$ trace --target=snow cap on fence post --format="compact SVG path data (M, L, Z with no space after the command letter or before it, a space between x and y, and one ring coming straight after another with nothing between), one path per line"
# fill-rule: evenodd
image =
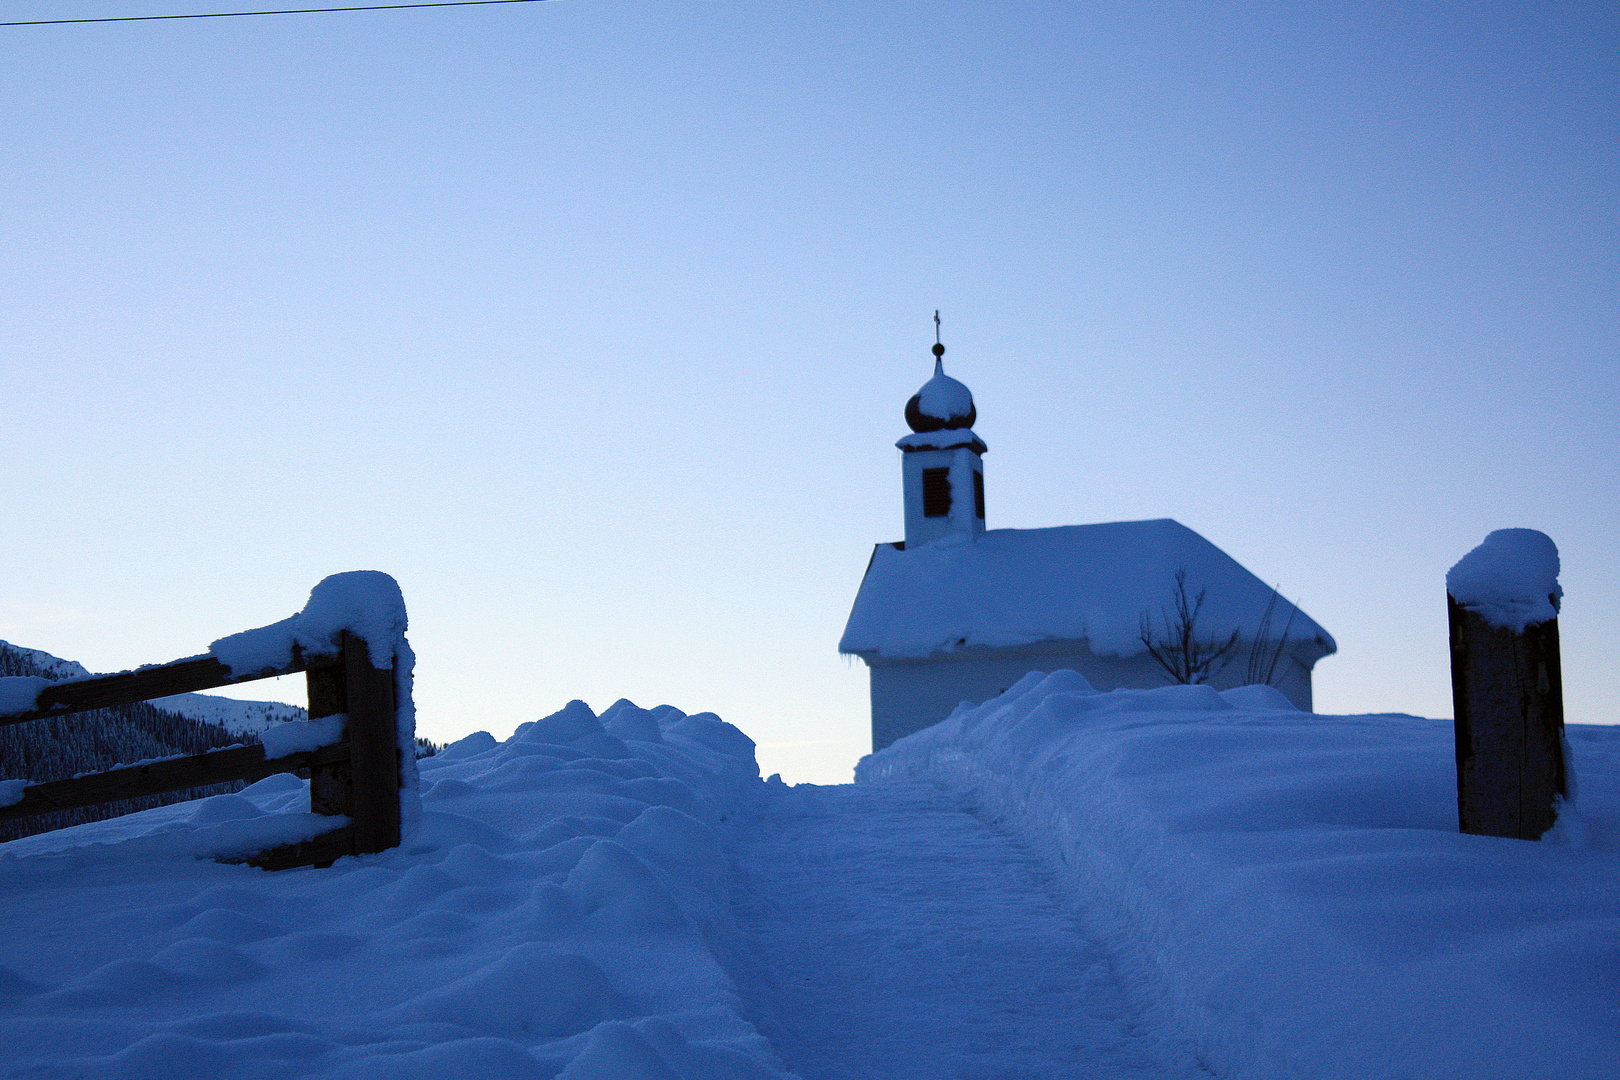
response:
M295 645L305 656L335 656L340 648L339 635L346 630L365 641L373 668L390 668L396 643L403 641L407 623L404 601L397 582L387 574L376 571L355 571L328 576L314 587L303 611L276 623L228 636L212 643L209 652L240 677L290 665Z
M354 571L327 576L313 588L303 611L277 623L222 638L211 645L209 652L239 676L290 665L295 648L305 656L337 656L344 631L364 642L368 659L373 669L394 671L397 732L400 752L400 804L402 828L407 833L420 817L418 773L415 763L414 707L411 691L415 656L406 640L407 618L401 590L391 575L377 571Z
M1463 607L1480 615L1488 624L1517 633L1530 625L1556 618L1563 592L1557 580L1561 564L1555 543L1545 534L1532 529L1514 528L1494 531L1449 570L1446 577L1447 592Z

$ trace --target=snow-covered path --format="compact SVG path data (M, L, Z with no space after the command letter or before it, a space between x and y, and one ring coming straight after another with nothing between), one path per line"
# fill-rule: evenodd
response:
M1133 1029L1131 1012L1100 949L1061 911L1033 857L966 811L959 798L930 783L888 782L830 787L773 788L766 813L736 835L739 878L735 913L752 954L742 959L739 982L752 1003L755 1023L803 1080L921 1080L1054 1080L1071 1077L1193 1078L1209 1076L1160 1042Z

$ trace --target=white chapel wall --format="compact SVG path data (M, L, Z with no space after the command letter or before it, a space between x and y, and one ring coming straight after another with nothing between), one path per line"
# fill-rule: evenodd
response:
M1123 688L1150 688L1169 684L1163 669L1146 653L1131 657L1098 657L1082 644L1042 646L1013 652L987 650L977 655L965 652L934 660L877 662L870 670L874 749L880 749L896 739L943 720L962 700L979 704L999 695L1031 671L1075 670L1102 692ZM1298 708L1311 711L1311 671L1286 655L1279 662L1272 684ZM1246 650L1208 682L1219 691L1246 683Z

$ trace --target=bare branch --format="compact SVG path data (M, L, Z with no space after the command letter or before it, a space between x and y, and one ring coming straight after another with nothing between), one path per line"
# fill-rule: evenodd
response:
M1175 614L1161 607L1160 615L1164 625L1162 634L1155 632L1152 618L1144 611L1139 618L1139 640L1174 684L1201 684L1220 671L1231 661L1238 645L1239 632L1236 628L1223 643L1198 639L1197 624L1208 590L1200 589L1196 597L1188 597L1186 569L1176 571L1173 598Z
M1268 644L1274 611L1281 594L1274 589L1250 647L1246 673L1246 683L1273 685L1277 666L1287 646L1292 625L1299 612L1296 604L1291 606L1281 634L1275 641Z

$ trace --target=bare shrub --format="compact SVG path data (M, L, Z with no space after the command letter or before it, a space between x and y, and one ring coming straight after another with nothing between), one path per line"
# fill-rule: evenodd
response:
M1161 607L1162 632L1155 630L1154 621L1148 612L1141 613L1139 639L1174 684L1196 684L1205 682L1230 663L1238 647L1239 631L1235 629L1223 643L1214 639L1199 640L1197 623L1207 592L1201 588L1195 597L1189 597L1186 569L1176 571L1173 597L1174 612Z

